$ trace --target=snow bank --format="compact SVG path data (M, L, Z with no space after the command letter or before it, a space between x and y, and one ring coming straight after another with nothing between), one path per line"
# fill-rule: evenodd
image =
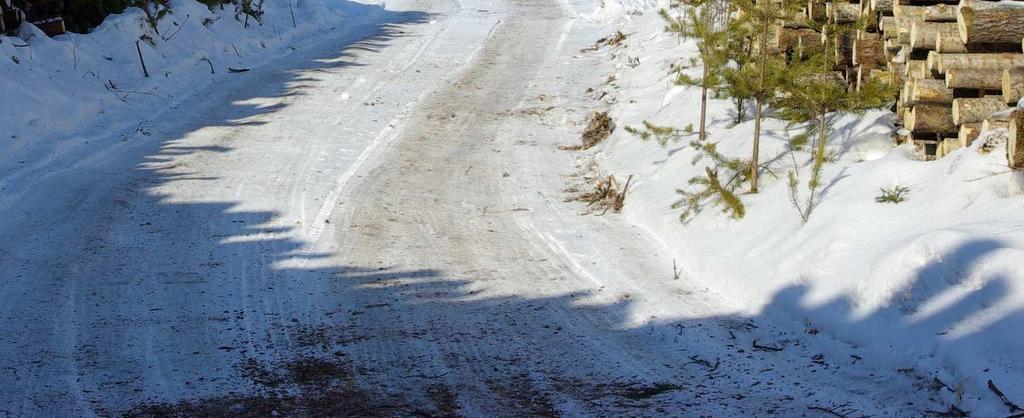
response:
M90 34L66 34L50 39L32 25L23 25L19 37L0 36L0 159L0 163L31 160L39 154L50 153L94 132L108 132L124 129L158 109L171 107L190 94L224 77L230 77L228 68L251 68L323 37L334 36L361 21L369 21L384 14L383 7L342 0L270 0L265 3L262 23L250 18L246 27L243 15L238 17L232 4L212 10L194 0L173 0L172 12L159 21L157 34L148 26L140 9L131 8L119 15L111 15ZM136 47L137 40L150 76L144 77Z
M741 196L748 208L745 219L733 220L712 205L686 225L679 222L679 211L669 208L688 179L703 172L703 163L693 164L694 151L683 142L662 147L644 142L620 129L593 155L602 170L621 176L636 175L625 209L626 216L668 246L686 269L686 279L705 283L756 315L793 317L813 328L862 347L878 363L937 377L951 386L966 382L965 405L984 415L1006 412L985 385L991 378L1013 399L1024 400L1024 339L1014 331L1024 318L1024 176L1007 170L1003 148L982 152L980 141L941 160L928 163L914 159L912 149L892 146L893 114L879 109L862 115L836 115L829 145L839 152L839 160L825 168L823 200L805 225L790 202L786 174L795 164L801 168L801 192L805 193L811 155L806 152L787 153L789 136L801 131L775 119L766 121L760 161L771 161L772 174L764 175L760 194ZM696 53L694 45L664 33L655 9L648 6L644 14L619 23L619 29L630 35L623 50L603 50L615 64L615 80L602 87L612 94L611 113L619 126L637 126L644 120L675 127L699 126L700 89L674 86L667 72L671 63L685 62ZM728 100L712 100L708 111L710 137L724 154L749 158L753 124L749 121L733 126L734 109ZM899 204L875 203L881 189L896 185L910 187L908 200ZM647 3L619 0L605 10L618 12ZM625 64L630 57L640 57L636 69Z

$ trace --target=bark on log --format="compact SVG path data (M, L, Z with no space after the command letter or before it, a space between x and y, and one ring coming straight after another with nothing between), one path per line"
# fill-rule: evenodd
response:
M876 68L880 67L886 62L885 58L886 54L884 48L884 42L878 37L871 39L858 39L854 41L852 63L856 65L866 66L870 68Z
M959 31L952 34L943 33L938 36L935 51L942 53L1019 53L1021 50L1021 45L1015 43L1003 44L964 44L959 34Z
M891 78L890 83L894 85L900 85L904 83L904 77L906 64L900 63L891 63L889 71Z
M978 123L990 118L993 113L1005 110L1009 108L1003 101L1001 97L989 96L991 97L973 98L957 98L953 100L952 107L952 116L954 124L959 125L966 123Z
M945 86L945 84L942 80L926 79L915 79L911 84L911 92L909 102L914 105L923 104L940 104L948 106L952 104L953 100L953 91Z
M853 49L853 45L855 37L855 33L847 31L839 33L833 38L835 55L835 65L840 69L852 66Z
M966 44L1007 43L1016 43L1024 39L1024 7L1009 7L995 3L971 0L962 0L957 15L957 26L962 41Z
M859 5L854 3L831 2L826 4L826 8L828 15L828 21L831 23L845 24L854 23L859 21L861 9Z
M978 53L967 53L965 54L940 54L936 62L936 71L940 74L944 74L950 68L966 68L978 70L1001 70L1011 68L1024 68L1024 54L1004 53L994 53L990 54Z
M776 29L773 44L781 51L792 51L796 50L802 37L809 36L816 38L820 37L819 36L818 32L812 29L796 29L784 27L777 27Z
M1007 129L1009 124L1009 120L987 119L982 122L980 130L980 134L984 134L994 130L1001 129Z
M815 34L816 35L805 36L801 36L798 41L797 54L799 58L804 59L816 53L825 51L819 35Z
M899 28L895 17L887 16L881 18L879 24L879 28L885 38L895 38L898 32Z
M998 90L1002 90L1002 72L997 70L976 70L969 68L951 68L946 71L945 78L945 86L951 89Z
M1008 125L1007 158L1009 167L1016 170L1024 167L1024 110L1018 110L1013 113L1013 117L1010 118Z
M913 132L926 133L946 133L955 132L957 127L953 120L951 109L947 106L943 105L916 105L911 108L904 121L906 128Z
M933 79L931 71L928 70L926 60L911 60L906 64L905 75L905 79Z
M806 10L808 18L813 21L823 23L827 21L826 7L826 3L822 0L808 0L807 8Z
M1016 105L1024 95L1024 68L1018 68L1014 69L1005 69L1001 75L1000 90L1002 91L1003 101L1009 105Z
M938 36L951 35L957 34L957 27L955 23L943 22L914 22L911 27L910 36L910 47L913 49L919 49L934 50Z
M891 16L894 11L894 5L892 0L871 0L871 5L874 10L884 16Z
M969 147L973 142L980 135L981 123L967 123L959 126L958 141L961 147Z
M939 4L932 6L927 6L923 14L923 18L925 22L956 22L956 14L957 8L953 5Z
M901 19L909 21L905 23L901 21L900 25L909 28L910 23L913 21L923 21L926 6L920 6L901 5L897 6L894 6L894 16L899 20Z

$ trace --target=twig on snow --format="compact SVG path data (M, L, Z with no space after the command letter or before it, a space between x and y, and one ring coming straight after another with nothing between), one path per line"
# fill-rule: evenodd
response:
M785 348L772 346L762 345L757 342L759 341L755 339L752 343L752 347L756 350L764 351L781 352Z

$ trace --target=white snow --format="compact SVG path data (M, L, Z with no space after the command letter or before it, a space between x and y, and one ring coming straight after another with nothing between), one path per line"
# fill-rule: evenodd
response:
M7 273L0 288L0 412L30 415L97 415L154 400L199 399L247 392L255 384L237 375L240 360L278 361L308 353L294 341L295 326L320 326L353 338L341 348L360 370L360 386L415 395L424 383L407 375L428 366L453 388L466 415L511 411L504 397L490 385L515 373L567 415L624 410L552 387L599 381L691 384L708 396L688 410L693 392L677 391L657 399L678 411L728 416L849 399L855 409L892 415L954 401L954 393L942 390L934 401L896 368L967 386L965 405L982 416L1003 412L984 384L991 377L1012 399L1024 399L1024 340L1013 332L1024 305L1021 177L1006 170L1000 146L983 155L976 146L936 162L917 162L909 149L890 146L891 114L837 115L831 141L842 157L826 169L827 192L807 225L789 205L784 175L792 159L778 158L759 195L743 195L749 215L738 222L709 207L688 225L678 223L673 190L699 171L686 144L644 144L621 129L585 159L620 177L635 174L624 217L581 217L562 189L572 161L556 145L575 134L590 102L580 97L588 81L606 78L596 61L614 68L604 101L621 128L648 119L661 125L696 126L698 92L669 83L667 66L694 54L692 45L665 35L654 11L660 0L561 0L557 3L394 0L384 6L337 0L297 0L293 29L287 0L268 1L265 22L244 28L231 9L212 11L192 0L176 0L152 44L139 42L151 77L142 77L134 41L147 32L138 9L108 18L94 33L47 38L29 28L20 38L2 37L0 52L0 268ZM725 153L746 156L752 123L730 127L730 103L712 100L711 135ZM785 151L786 124L769 119L761 153L765 162ZM584 53L579 49L616 28L630 35L624 48ZM909 200L898 205L874 203L879 187L910 186ZM749 350L758 337L787 344L780 354ZM693 355L723 360L717 374L692 363ZM670 280L672 258L685 273L680 281ZM828 354L823 369L808 363L817 352ZM835 338L804 338L810 328ZM894 399L920 402L912 407L888 404ZM809 155L796 153L805 175ZM228 67L253 69L243 74L228 73Z
M768 118L762 138L761 162L770 161L774 174L763 175L760 194L741 196L748 209L745 219L735 221L712 206L685 225L670 206L689 178L703 172L704 163L692 164L694 153L684 142L662 146L644 142L620 129L593 154L601 169L620 177L635 175L635 185L624 209L627 217L669 247L687 271L686 279L711 286L753 315L790 316L870 351L893 369L912 367L939 377L950 386L965 382L965 406L984 416L1006 412L985 384L990 378L1012 398L1024 399L1024 339L1016 332L1024 316L1024 176L1007 168L1004 145L982 152L979 147L987 138L934 163L916 160L911 149L892 145L893 114L880 109L861 115L836 115L828 145L841 153L838 161L825 168L823 200L805 225L789 201L786 173L793 167L793 159L786 154L788 136L799 133L799 126L787 130L786 123ZM698 126L700 89L673 86L667 70L672 62L685 62L696 53L694 45L664 33L654 7L650 7L626 22L609 16L608 21L628 35L625 48L602 52L614 63L615 80L600 87L612 94L608 106L618 126L638 126L644 119L663 126ZM732 104L724 100L712 100L708 112L710 137L726 155L749 158L753 121L732 126ZM879 190L897 185L910 187L908 200L899 204L875 203ZM810 154L799 151L794 155L802 173L801 190L805 195ZM634 2L618 2L607 9L617 11L636 6ZM640 66L634 69L623 64L628 57L640 57Z

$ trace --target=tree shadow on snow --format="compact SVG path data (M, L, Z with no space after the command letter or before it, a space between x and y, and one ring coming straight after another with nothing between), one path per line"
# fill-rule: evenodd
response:
M286 99L309 87L311 71L359 64L335 59L343 50L331 55L307 60L296 70L280 72L252 98L240 90L230 109L221 109L176 130L150 133L150 148L139 147L127 172L114 164L105 178L78 171L41 181L38 194L6 209L8 223L0 229L0 267L8 271L4 331L0 346L0 413L14 415L344 416L481 415L482 406L523 415L697 416L794 416L820 414L919 416L949 407L956 376L917 367L945 354L986 348L976 334L1012 330L1023 319L1021 311L989 317L969 333L955 330L1002 300L1009 278L996 275L962 299L927 312L925 307L964 285L962 273L1007 245L995 240L968 242L919 269L900 297L863 317L845 297L810 306L805 286L782 289L760 313L704 316L671 312L637 321L638 294L605 295L601 289L566 280L566 290L527 295L480 293L494 280L564 281L540 268L513 275L493 271L453 272L429 265L398 269L381 260L376 265L337 265L333 254L312 252L309 243L295 238L300 222L273 211L254 209L259 203L230 200L202 201L181 190L169 195L165 186L190 180L199 189L224 180L225 176L194 177L189 158L213 158L246 151L246 143L211 146L188 145L187 136L197 130L251 123L245 119L286 109L288 101L266 106L250 99ZM385 49L397 34L384 32L345 48ZM1010 396L1022 397L1019 375L992 369ZM402 24L424 23L426 14L396 16ZM993 402L989 394L974 389L967 394ZM817 329L835 328L841 343ZM884 347L859 346L869 340L885 341ZM271 184L273 179L256 178L252 182ZM791 327L794 316L807 323Z

